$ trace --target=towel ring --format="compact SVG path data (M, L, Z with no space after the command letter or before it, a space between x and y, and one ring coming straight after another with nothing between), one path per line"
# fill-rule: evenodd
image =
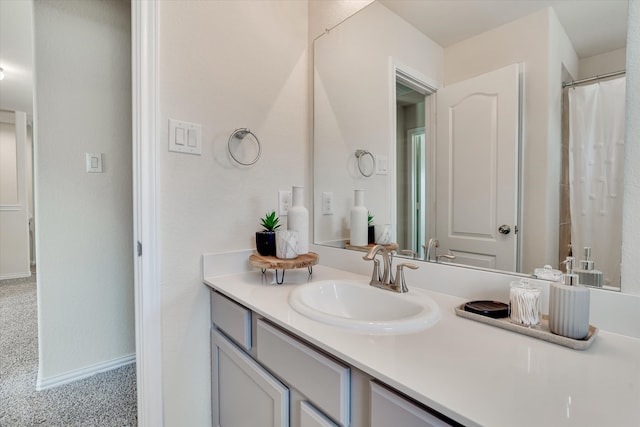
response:
M228 140L228 150L230 155L234 161L241 165L248 166L255 164L261 156L261 145L259 140L257 136L247 128L238 128L231 134ZM235 138L242 140L249 134L252 135L257 145L258 152L255 158L250 162L243 162L237 159L232 152L231 145L232 140Z
M357 165L358 169L363 176L366 177L370 177L372 176L375 169L375 159L372 153L366 150L360 149L359 149L355 151L355 155L357 159ZM367 155L370 156L372 161L373 166L371 170L368 174L363 171L361 163L362 158Z

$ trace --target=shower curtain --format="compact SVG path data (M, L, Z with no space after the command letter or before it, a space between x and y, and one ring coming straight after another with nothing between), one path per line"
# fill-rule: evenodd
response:
M603 272L603 285L620 286L620 272L622 237L622 210L625 110L625 77L615 79L569 89L569 162L571 229L571 239L573 254L577 261L583 258L583 248L589 245L592 249L592 259L595 264L595 269Z

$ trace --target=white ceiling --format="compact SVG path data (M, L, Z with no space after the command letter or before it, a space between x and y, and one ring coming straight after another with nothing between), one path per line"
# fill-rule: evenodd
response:
M33 104L33 88L32 23L32 1L24 0L0 0L0 66L4 69L5 79L0 82L0 109L22 111L32 116Z
M443 47L447 47L455 43L525 16L546 7L552 7L571 41L578 56L582 58L621 48L626 46L628 0L379 0L384 5L420 30L430 38Z
M626 43L627 21L627 0L378 0L421 30L434 41L445 47L521 17L547 6L553 7L560 21L572 42L579 57L586 57L624 47ZM32 81L33 77L32 38L32 2L27 0L0 0L0 66L4 69L6 78L0 82L0 109L24 111L32 115Z

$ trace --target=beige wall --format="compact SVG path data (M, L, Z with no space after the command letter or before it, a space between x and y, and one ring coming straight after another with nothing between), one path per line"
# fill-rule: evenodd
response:
M158 143L159 173L162 316L162 351L165 422L167 426L203 426L211 423L210 392L209 303L208 292L200 277L200 257L202 253L227 251L255 247L255 232L259 230L259 218L268 210L277 208L278 190L288 190L293 185L305 185L305 205L310 208L311 202L309 121L307 1L164 1L159 3L160 139ZM168 118L202 124L202 156L195 156L167 152ZM262 143L262 157L251 167L240 167L230 159L226 148L229 135L239 127L249 127Z
M619 49L588 57L581 58L579 64L579 72L576 78L581 79L614 72L626 69L626 48Z
M443 63L443 51L441 47L379 3L374 3L328 33L316 39L314 43L314 166L314 185L317 190L314 202L314 238L317 243L349 239L349 211L353 203L353 189L363 189L365 193L364 205L375 217L375 224L396 224L396 215L391 200L395 193L396 150L393 142L396 134L395 111L392 99L395 89L394 65L434 88L441 86ZM374 156L386 156L388 163L388 175L374 173L369 178L358 172L355 152L359 149L367 150ZM331 192L334 196L334 215L322 215L321 192Z
M118 0L95 1L63 0L57 1L37 1L34 6L36 77L35 149L38 280L39 366L38 387L46 387L86 373L99 366L109 367L131 360L135 351L134 320L132 208L130 14L129 3ZM85 152L104 153L104 173L86 173Z

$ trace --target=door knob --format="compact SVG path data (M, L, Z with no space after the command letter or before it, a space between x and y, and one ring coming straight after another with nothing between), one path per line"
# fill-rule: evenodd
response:
M498 229L499 233L507 235L508 234L511 232L511 227L505 224L500 226L499 227Z

